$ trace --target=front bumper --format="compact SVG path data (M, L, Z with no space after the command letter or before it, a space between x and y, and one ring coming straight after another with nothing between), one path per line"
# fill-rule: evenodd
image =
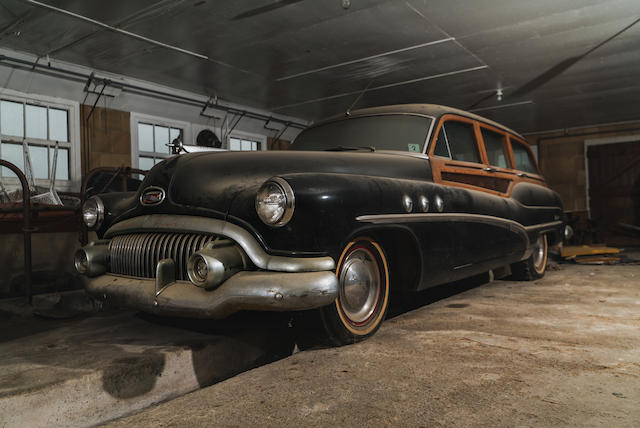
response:
M105 239L94 242L78 250L76 254L76 269L82 274L85 287L91 295L120 305L156 314L197 318L222 318L240 310L275 311L289 311L313 309L331 304L338 296L338 282L334 272L335 262L330 256L312 257L278 256L267 254L254 237L242 227L220 220L194 216L154 214L132 218L113 225L105 234ZM200 283L190 275L192 259L197 256L207 260L206 281ZM232 247L236 250L229 253L224 250ZM206 241L198 237L207 237Z
M134 278L108 274L93 278L83 277L86 289L91 295L115 304L161 315L195 318L223 318L242 310L265 311L287 311L306 310L325 306L332 303L338 295L338 283L335 274L331 271L291 273L256 271L244 271L234 275L214 290L207 290L195 286L187 281L176 281L160 285L157 279Z

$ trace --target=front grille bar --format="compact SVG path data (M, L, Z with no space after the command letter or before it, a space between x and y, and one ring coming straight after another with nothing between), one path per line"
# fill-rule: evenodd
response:
M155 269L158 261L167 258L173 259L176 265L176 279L187 280L187 261L191 255L216 239L216 235L175 233L136 233L116 236L109 242L110 263L109 272L129 276L151 278L155 278Z

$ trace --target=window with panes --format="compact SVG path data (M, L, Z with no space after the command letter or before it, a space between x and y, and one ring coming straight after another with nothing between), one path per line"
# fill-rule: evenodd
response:
M55 146L58 142L58 150L55 175L57 183L71 180L72 171L71 164L73 146L71 140L69 108L29 99L4 98L0 96L0 157L16 165L25 173L25 150L28 155L32 169L34 179L41 180L47 180L51 178ZM7 168L3 167L0 173L1 178L16 178L15 174Z
M169 144L182 135L184 131L181 127L175 127L149 122L141 121L137 123L138 168L144 170L150 170L154 165L171 156L171 148Z
M234 151L259 151L263 148L261 146L262 142L258 141L248 138L244 138L230 137L229 140L229 150Z

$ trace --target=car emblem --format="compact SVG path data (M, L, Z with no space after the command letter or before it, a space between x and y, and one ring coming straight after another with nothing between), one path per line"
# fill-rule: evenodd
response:
M140 204L147 206L152 206L157 205L163 202L165 198L165 192L163 188L157 187L152 186L145 189L140 198Z

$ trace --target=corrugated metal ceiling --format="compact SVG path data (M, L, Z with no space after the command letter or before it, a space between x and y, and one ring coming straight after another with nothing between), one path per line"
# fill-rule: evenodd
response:
M6 47L147 80L301 118L314 120L347 110L364 88L369 88L355 107L420 102L445 104L465 109L475 104L480 113L523 132L626 120L640 119L640 24L633 26L582 58L584 54L640 18L640 3L636 0L481 0L352 0L349 9L342 8L342 0L233 1L229 0L113 0L107 1L49 0L47 4L208 58L203 58L154 45L24 1L0 0L0 46ZM552 68L551 80L535 81L532 90L514 98L513 93ZM505 90L502 102L492 95L499 86Z

